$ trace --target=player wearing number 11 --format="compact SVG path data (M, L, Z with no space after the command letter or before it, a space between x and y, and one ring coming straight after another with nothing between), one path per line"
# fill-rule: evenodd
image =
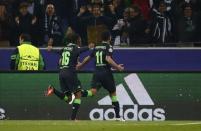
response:
M119 103L117 99L116 93L116 89L114 80L111 69L111 66L119 71L125 70L124 69L124 68L121 64L117 64L113 59L112 57L113 49L112 45L110 45L111 37L110 32L106 31L104 32L103 32L101 36L102 38L102 43L99 44L95 46L94 50L91 55L86 57L83 61L78 67L80 68L84 65L93 57L95 57L95 70L93 75L91 89L89 90L82 90L82 97L89 97L95 95L98 90L101 86L106 89L109 93L115 112L116 116L116 120L122 121L124 120L120 118L119 111L120 111L119 107Z

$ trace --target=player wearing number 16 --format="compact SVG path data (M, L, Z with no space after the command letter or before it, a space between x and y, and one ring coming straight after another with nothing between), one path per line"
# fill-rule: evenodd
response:
M81 84L77 76L76 66L78 62L79 55L83 52L87 51L90 48L86 47L80 47L81 45L81 40L80 36L74 33L71 33L67 35L68 42L67 46L66 46L59 52L60 56L60 61L59 65L60 65L59 77L61 92L59 91L55 88L51 86L49 86L47 92L46 91L46 96L51 96L49 95L54 94L62 100L63 100L68 103L71 102L72 98L72 94L74 94L75 98L73 101L72 108L71 120L76 120L76 118L81 102L81 88L82 90Z

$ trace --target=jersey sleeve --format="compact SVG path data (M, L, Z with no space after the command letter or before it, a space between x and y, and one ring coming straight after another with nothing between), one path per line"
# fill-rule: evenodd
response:
M95 56L95 47L90 53L91 54L88 56L93 57Z
M57 53L61 56L64 49L60 49L60 51L59 49Z
M45 70L46 68L42 54L40 52L39 59L39 70Z
M78 48L78 50L79 54L80 54L89 50L90 49L86 46L84 47L82 47Z
M106 56L112 56L113 52L113 47L111 45L107 45L106 48Z

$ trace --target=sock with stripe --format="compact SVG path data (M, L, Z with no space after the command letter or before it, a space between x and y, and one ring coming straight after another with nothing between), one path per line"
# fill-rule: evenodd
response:
M82 90L81 93L82 93L82 97L89 97L93 96L92 91L90 90Z
M80 107L81 101L81 99L74 99L72 107L72 111L71 120L76 120L76 118L78 111Z
M116 118L120 118L119 111L120 113L119 101L118 103L117 96L111 96L112 104L115 111Z
M54 88L54 94L62 100L67 101L68 101L68 96L67 96L63 93L59 91Z

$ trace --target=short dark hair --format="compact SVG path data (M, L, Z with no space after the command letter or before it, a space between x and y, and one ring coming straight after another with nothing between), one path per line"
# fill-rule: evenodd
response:
M81 37L77 34L75 33L70 33L68 34L67 35L67 43L72 43L77 44L77 40Z
M31 36L28 34L22 33L20 36L20 38L24 40L25 41L31 41Z
M24 8L28 8L29 4L26 2L22 2L21 4L20 2L19 9Z
M193 7L191 3L184 3L182 6L182 10L185 10L185 8L190 7L192 11L193 9Z
M167 6L164 0L160 0L154 4L155 8L158 9L162 4L166 6Z
M106 41L110 39L111 35L111 33L107 30L108 31L103 31L101 34L101 39L104 41Z
M92 8L101 8L101 5L99 4L92 4Z

